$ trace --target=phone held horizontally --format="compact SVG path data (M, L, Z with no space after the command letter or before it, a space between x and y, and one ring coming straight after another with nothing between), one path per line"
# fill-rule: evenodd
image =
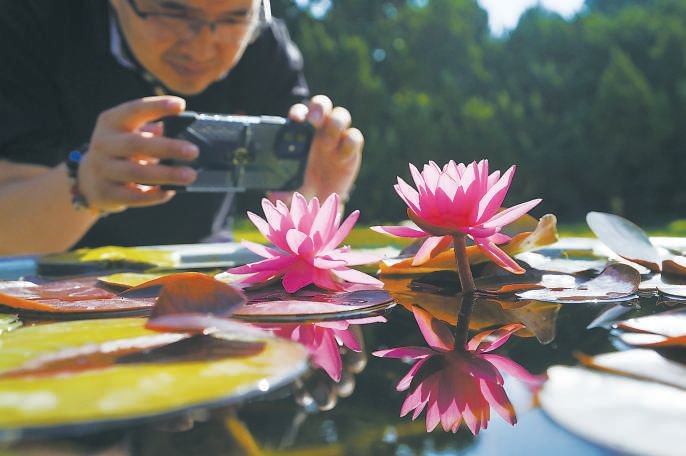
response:
M311 125L304 123L296 123L281 117L269 116L247 116L208 114L186 111L177 116L163 118L165 136L187 140L197 145L199 149L199 157L191 162L164 160L164 164L191 166L198 171L198 177L194 183L186 187L164 187L170 189L193 192L238 192L251 189L270 190L293 190L300 186L313 134Z

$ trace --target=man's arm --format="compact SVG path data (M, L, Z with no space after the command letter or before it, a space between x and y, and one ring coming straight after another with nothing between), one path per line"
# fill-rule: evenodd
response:
M79 240L98 218L97 211L77 211L71 204L70 185L65 164L53 168L37 165L20 164L7 161L0 161L0 213L4 215L0 219L0 255L27 254L41 254L66 250Z
M162 137L159 129L148 123L163 116L176 114L185 109L185 101L176 97L165 96L147 98L124 103L102 113L97 120L88 149L79 167L76 182L77 188L88 204L88 209L76 209L72 204L71 182L64 163L53 168L5 161L0 162L0 224L0 254L39 254L66 250L80 239L102 213L122 211L130 207L141 207L164 203L174 196L174 192L161 190L160 185L189 185L196 177L195 171L188 167L176 167L158 164L161 159L191 160L197 156L197 147L186 141Z

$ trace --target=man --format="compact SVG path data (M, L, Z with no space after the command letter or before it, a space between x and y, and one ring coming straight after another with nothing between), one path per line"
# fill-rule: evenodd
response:
M210 235L224 196L213 194L178 194L160 189L160 185L189 185L197 176L192 168L161 165L161 159L193 159L198 149L189 142L164 137L155 120L188 109L200 112L287 115L295 121L309 122L316 128L301 192L307 197L325 197L334 191L346 197L359 170L364 137L351 126L350 113L319 94L304 104L308 91L302 72L302 59L281 21L270 20L268 0L97 0L72 0L65 2L46 0L0 1L0 138L0 255L64 251L74 246L133 245L196 242ZM74 148L85 154L70 175L64 160Z

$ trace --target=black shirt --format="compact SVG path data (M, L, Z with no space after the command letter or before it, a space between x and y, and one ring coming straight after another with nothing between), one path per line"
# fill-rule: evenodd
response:
M110 51L110 11L106 0L0 0L0 159L53 166L63 162L68 151L88 141L100 112L126 101L153 95L153 87L139 73L118 63ZM308 90L302 71L302 58L282 22L274 20L246 50L240 61L223 80L214 83L199 95L186 97L187 109L200 112L280 115L285 116L290 106L306 98ZM223 194L179 194L169 202L158 206L131 209L102 218L77 245L91 247L110 244L126 246L196 242L209 234L212 220L223 198Z

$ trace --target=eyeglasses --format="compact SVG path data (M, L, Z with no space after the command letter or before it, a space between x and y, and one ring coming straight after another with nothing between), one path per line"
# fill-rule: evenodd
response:
M262 0L258 11L239 11L223 19L211 20L201 17L190 15L184 11L175 11L161 7L157 10L144 11L140 9L135 0L127 0L130 7L137 16L151 25L158 33L173 36L179 39L186 39L191 38L201 31L203 27L207 26L210 32L214 34L222 41L240 41L250 34L256 36L254 32L271 21L271 12L269 0Z

